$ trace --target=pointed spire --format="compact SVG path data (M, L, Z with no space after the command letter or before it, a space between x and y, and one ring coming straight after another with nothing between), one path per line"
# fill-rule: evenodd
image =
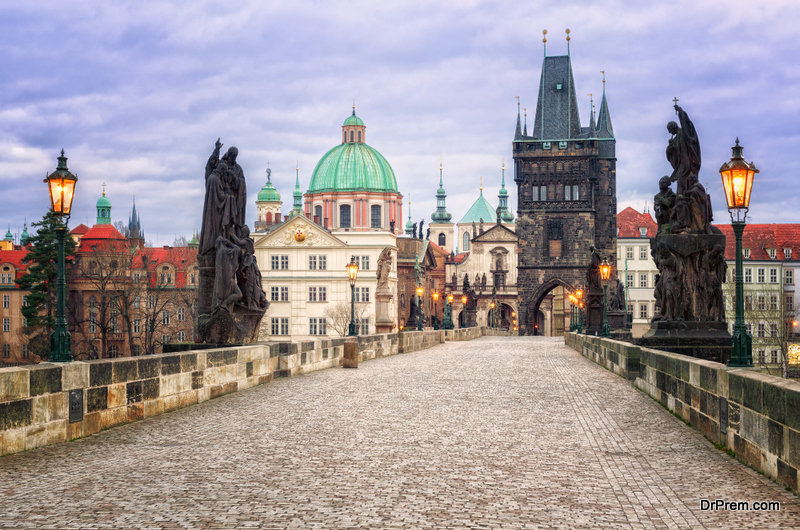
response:
M517 119L515 136L515 140L517 140L521 139L522 135L521 124L520 109L520 105L519 96L516 96L517 101L518 105L518 114Z
M603 95L597 123L598 132L597 137L600 138L614 138L614 134L607 102L605 90L605 72L601 71L603 74Z
M525 108L523 108L524 114L524 124L523 135L526 136L528 135L527 130L527 109Z
M561 141L581 137L582 132L574 80L570 57L565 55L544 58L542 66L537 103L531 135L538 140L557 140Z
M446 195L443 185L443 173L442 164L440 160L440 181L436 196L437 200L437 210L431 215L432 223L448 223L452 219L452 215L446 211L445 199Z
M295 188L293 194L293 208L290 214L292 216L300 215L302 212L302 202L303 194L300 188L299 179L299 160L296 167L296 183Z
M508 208L508 192L505 187L505 180L504 176L505 170L504 157L501 168L501 188L498 195L499 203L499 207L501 211L501 217L502 221L508 223L513 221L514 217Z
M596 135L595 119L593 99L593 94L587 94L590 98L590 125L589 129L590 131L589 138L594 138Z
M410 196L409 194L408 207L408 219L405 226L405 232L406 236L414 237L414 224L411 220L411 203Z

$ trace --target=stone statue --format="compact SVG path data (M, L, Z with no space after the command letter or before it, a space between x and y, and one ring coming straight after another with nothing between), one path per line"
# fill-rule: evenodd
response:
M395 228L396 224L394 219L393 218L390 222L390 229L393 234L395 232Z
M417 223L413 223L413 225L411 237L417 238Z
M457 276L455 272L453 272L452 277L452 287L455 291L457 284Z
M502 256L498 255L496 262L496 265L495 270L498 271L502 271L503 269L503 261Z
M668 231L672 210L675 206L676 202L676 196L670 187L671 180L669 176L664 176L659 181L659 193L654 196L654 201L653 205L658 226L658 233L662 233L665 229Z
M474 286L479 289L481 288L481 278L479 273L476 273L476 276Z
M662 241L657 244L657 259L656 264L660 272L659 286L661 293L661 308L662 320L667 321L671 321L684 320L684 305L681 276L681 262L676 259L672 254L666 244Z
M591 253L591 260L587 272L587 290L592 291L602 290L601 281L600 264L601 266L602 260L600 254L594 245L590 245L589 249Z
M485 272L482 274L481 283L481 291L486 290L487 284L487 278Z
M415 267L414 265L415 273L415 285L417 286L422 285L422 277L420 265L419 260L419 254L415 255Z
M473 221L471 225L472 229L471 235L470 239L477 237L478 233L476 223Z
M702 257L702 279L701 286L704 292L703 300L705 309L704 320L715 321L721 322L725 320L722 285L725 281L727 270L727 264L725 261L724 250L721 245L716 245Z
M620 299L618 293L617 286L619 283L619 281L614 279L615 283L614 288L610 289L610 293L608 299L608 311L615 312L620 311L620 305L621 307Z
M501 216L502 210L500 206L499 205L496 209L496 224L498 225L502 224L502 218Z
M425 222L424 219L420 221L419 228L418 239L423 239L423 227Z
M484 232L484 222L483 218L480 218L479 221L479 233L481 236Z
M242 295L241 305L256 311L265 311L268 305L265 293L262 286L262 278L254 253L254 241L250 236L249 228L246 225L242 227L242 237L240 238L232 233L231 236L232 241L241 249L240 261L239 268L236 275L236 281Z
M465 294L469 291L471 290L468 274L465 274L464 277L462 288L462 292Z
M617 284L616 288L617 292L617 297L619 301L620 306L620 310L627 313L627 308L625 304L626 297L625 292L625 287L622 281L617 278Z
M426 231L426 235L425 239L430 239L430 226L429 226Z
M241 248L228 239L220 236L215 241L216 258L215 275L213 297L213 311L224 310L229 313L233 313L233 304L242 300L242 291L235 280L235 276L239 268Z
M389 276L390 274L393 261L390 247L385 247L378 258L377 269L377 290L382 291L388 291Z
M227 160L220 165L219 154L222 144L218 138L213 152L207 163L205 173L205 182L206 190L203 210L201 230L199 238L199 255L206 255L214 251L217 237L227 237L236 221L236 200L231 191L230 185L228 181L230 176L226 166Z
M446 324L446 322L450 322L452 320L451 313L452 310L449 301L448 302L446 297L445 302L443 314L443 320Z
M697 180L701 164L701 156L699 140L693 123L689 118L686 112L676 103L674 107L678 115L680 126L672 120L668 123L667 128L671 135L666 152L666 156L674 170L670 178L671 182L677 182L677 195L683 195L688 189L692 180Z

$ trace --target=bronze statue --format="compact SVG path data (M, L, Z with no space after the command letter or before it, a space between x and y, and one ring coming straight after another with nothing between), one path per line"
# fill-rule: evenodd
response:
M594 245L590 245L589 249L591 253L591 260L587 272L587 290L592 291L602 290L601 281L600 265L602 264L602 259L599 252Z
M653 204L659 233L668 228L672 211L676 203L676 196L670 187L671 180L669 176L664 176L659 181L659 193L655 195Z
M678 115L681 127L674 121L668 122L667 129L672 135L666 150L666 156L674 170L670 178L671 183L677 181L677 195L683 195L691 185L691 180L697 180L701 164L701 156L699 140L693 123L683 109L676 102L674 107Z

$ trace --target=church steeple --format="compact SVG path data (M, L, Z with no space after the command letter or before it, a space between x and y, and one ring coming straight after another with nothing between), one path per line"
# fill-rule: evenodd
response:
M102 196L98 200L96 204L97 216L96 224L111 224L111 218L110 214L111 208L111 204L110 200L106 197L105 192L105 184L103 184L103 189Z
M597 138L614 138L614 134L608 107L605 91L605 77L604 75L603 84L603 95L597 123L598 131Z
M409 197L408 206L408 220L405 226L405 234L411 237L415 237L414 231L414 224L411 220L411 202Z
M437 200L437 210L431 215L432 223L449 223L452 218L452 215L446 211L445 199L446 195L443 185L442 174L442 165L440 162L440 181L436 196Z
M516 125L515 138L513 139L518 140L522 138L521 118L520 111L520 105L519 96L516 96L517 101L518 105L518 113Z
M290 214L292 217L298 215L302 214L302 204L303 194L300 188L299 179L299 162L296 168L296 182L295 189L293 193L293 208Z
M138 215L135 204L135 194L133 200L132 212L131 213L128 224L128 239L132 241L139 240L142 247L144 246L144 240L145 238L143 230L141 229L140 218Z
M534 120L532 135L537 139L547 141L554 140L563 141L580 137L581 129L579 114L570 56L546 56L543 61L536 112Z
M525 108L523 108L524 116L524 123L523 136L528 136L527 127L527 109Z
M501 214L501 218L503 222L509 223L513 221L514 217L512 213L508 211L508 192L505 187L504 174L504 160L503 158L502 169L502 173L501 188L498 195L499 203L499 207L502 211Z

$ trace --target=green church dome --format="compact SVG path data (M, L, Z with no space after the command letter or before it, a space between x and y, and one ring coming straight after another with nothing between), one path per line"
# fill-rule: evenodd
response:
M353 114L346 119L343 123L343 126L364 126L364 122L357 116L355 115L355 111L353 111Z
M364 143L350 142L340 144L329 151L321 158L315 168L310 181L308 192L364 190L372 191L393 192L398 191L395 175L389 163L378 151ZM362 123L360 119L353 115L347 120L355 119Z
M270 181L268 181L258 194L257 199L258 201L273 202L280 202L281 200L280 195Z
M111 203L109 199L103 194L98 200L96 204L97 209L98 208L109 208L111 207Z

